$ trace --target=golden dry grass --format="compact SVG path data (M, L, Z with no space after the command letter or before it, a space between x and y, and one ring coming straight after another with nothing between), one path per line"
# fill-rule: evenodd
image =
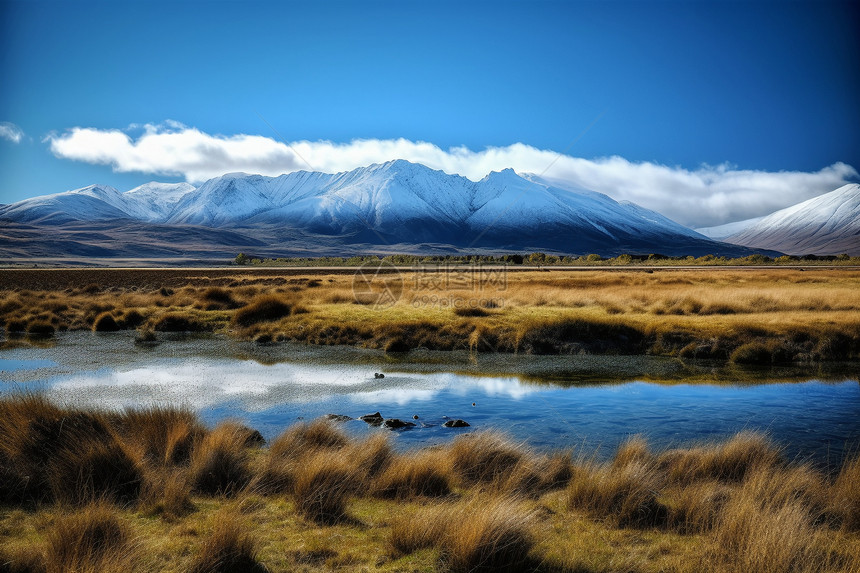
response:
M158 407L111 414L58 407L37 396L0 398L1 441L0 566L4 571L324 571L457 571L686 572L712 571L857 573L860 569L860 508L857 491L860 458L849 458L833 476L806 464L784 460L778 447L764 436L744 432L727 441L654 453L643 438L631 438L607 461L543 455L496 433L478 433L427 449L396 454L383 433L355 441L322 420L289 428L267 448L259 449L250 429L231 421L206 430L191 411ZM44 470L40 487L21 487L21 480L36 469L62 467L79 448L63 439L47 442L45 436L58 437L57 418L74 424L74 440L93 450L120 447L141 474L139 486L124 498L112 495L116 484L90 479L93 488L80 497L80 481L50 482L52 472ZM175 434L196 434L186 458L154 443ZM87 475L92 466L85 460L62 475Z
M28 335L34 339L65 330L139 329L143 331L215 331L260 341L296 340L316 344L348 344L394 351L424 348L533 353L646 353L698 358L731 359L739 363L851 359L860 354L860 272L852 269L704 269L688 270L491 271L405 272L395 279L399 296L390 306L354 293L352 272L329 273L272 269L204 271L67 271L21 272L19 286L8 279L0 284L0 321L8 337Z

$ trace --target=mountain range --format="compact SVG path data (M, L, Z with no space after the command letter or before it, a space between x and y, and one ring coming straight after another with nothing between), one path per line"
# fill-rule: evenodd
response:
M624 253L741 256L772 249L716 241L636 204L616 201L606 195L506 169L474 181L401 159L336 174L300 171L275 177L230 173L199 185L152 183L124 192L102 184L0 206L0 253L11 258L56 257L190 258L235 256L240 250L259 256L295 256L340 255L371 252L482 253L547 251L568 254L596 253L607 256Z
M793 255L813 254L830 255L845 253L856 255L860 254L860 184L847 184L835 190L765 216L707 229L698 229L702 233L715 239L756 248L776 250Z

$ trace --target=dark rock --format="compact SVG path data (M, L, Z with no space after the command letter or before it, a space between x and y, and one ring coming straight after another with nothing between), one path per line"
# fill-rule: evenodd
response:
M343 422L350 421L354 419L350 416L330 413L323 416L323 419L339 422Z
M392 418L384 420L383 424L386 428L391 429L398 429L417 426L415 423Z
M464 427L468 427L471 425L460 418L455 420L449 420L444 423L442 427L455 428Z
M363 415L359 417L359 419L369 424L376 426L382 424L383 418L379 411L375 413L371 414Z
M420 418L419 417L417 414L415 416L414 414L412 418L416 420Z
M382 379L385 377L383 373L374 373L374 377L377 379Z

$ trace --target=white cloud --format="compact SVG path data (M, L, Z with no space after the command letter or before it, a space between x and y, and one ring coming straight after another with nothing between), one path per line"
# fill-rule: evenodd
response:
M773 172L736 169L728 165L704 166L692 170L646 162L632 162L620 157L584 159L539 149L521 143L475 151L461 146L445 150L431 143L401 139L386 140L359 139L346 143L300 141L285 143L264 136L240 134L228 136L208 134L174 121L159 125L135 125L143 133L135 138L123 131L76 127L62 134L51 134L46 139L57 157L110 166L117 172L136 172L184 177L194 184L235 170L272 176L299 170L314 170L333 173L394 159L404 159L478 180L490 172L510 167L521 173L535 173L575 186L602 192L618 200L628 200L657 211L681 223L694 227L716 225L766 214L835 189L858 175L854 168L843 163L835 163L816 172Z
M8 122L0 122L0 137L16 144L20 143L24 137L24 132L15 124Z

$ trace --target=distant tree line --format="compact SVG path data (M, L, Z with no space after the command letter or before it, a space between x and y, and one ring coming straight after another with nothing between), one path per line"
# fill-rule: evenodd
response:
M860 257L851 257L847 254L828 256L809 255L797 256L785 255L774 258L759 253L739 258L728 258L723 256L707 255L698 257L688 256L670 256L659 254L623 254L613 257L603 257L597 254L577 256L548 254L540 251L525 255L517 254L489 255L415 255L411 254L371 255L359 255L348 257L291 257L271 258L253 257L241 252L235 259L235 264L242 266L313 266L354 267L381 261L398 266L427 265L470 265L483 264L539 266L644 266L699 265L709 266L811 264L820 263L843 264L860 264Z

